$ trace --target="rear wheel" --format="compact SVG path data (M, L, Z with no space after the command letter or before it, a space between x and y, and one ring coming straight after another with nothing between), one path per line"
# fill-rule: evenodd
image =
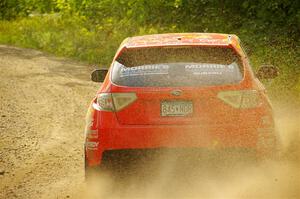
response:
M85 171L85 180L88 181L93 178L95 177L99 177L99 176L102 172L103 169L102 169L100 165L98 166L90 166L88 165L88 161L85 153L84 167Z

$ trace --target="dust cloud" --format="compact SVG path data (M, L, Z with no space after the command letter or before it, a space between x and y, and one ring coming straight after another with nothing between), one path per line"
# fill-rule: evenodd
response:
M300 174L299 170L300 162L299 156L300 152L299 125L299 107L293 108L277 103L275 107L275 113L277 128L280 133L282 144L280 152L280 157L276 160L271 160L258 163L224 159L216 161L210 158L196 162L191 160L195 157L185 158L192 154L165 153L149 164L148 163L140 165L141 170L133 169L138 173L132 173L125 167L121 170L121 175L115 176L107 173L103 173L99 176L95 175L93 179L87 182L84 189L79 192L78 198L109 198L113 199L118 198L142 198L146 199L185 198L300 198Z

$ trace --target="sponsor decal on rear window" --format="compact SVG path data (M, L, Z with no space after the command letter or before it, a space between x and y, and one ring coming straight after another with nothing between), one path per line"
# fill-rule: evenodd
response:
M234 73L236 68L238 68L238 66L234 61L233 63L229 65L215 64L205 64L207 63L199 64L193 64L185 65L185 70L186 72L190 72L194 75L222 75L225 73Z
M149 75L159 75L168 74L169 66L170 65L162 64L157 64L153 65L146 65L131 67L127 67L123 66L120 71L120 77L136 76Z

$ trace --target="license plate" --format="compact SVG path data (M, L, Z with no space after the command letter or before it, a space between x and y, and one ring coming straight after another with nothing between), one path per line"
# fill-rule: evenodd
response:
M193 113L193 105L192 101L162 101L161 104L161 116L185 116Z

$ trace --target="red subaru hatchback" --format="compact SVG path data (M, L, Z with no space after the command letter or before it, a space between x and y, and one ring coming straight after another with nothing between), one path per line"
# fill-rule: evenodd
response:
M88 111L85 135L85 160L86 170L100 166L105 155L116 151L150 149L183 149L192 148L219 151L233 150L251 152L257 158L265 157L274 152L278 143L278 136L275 130L272 109L264 87L257 78L274 78L278 73L277 68L273 66L262 66L255 75L252 71L247 55L241 46L237 36L224 34L190 33L149 35L128 38L122 43L115 56L109 69L95 70L92 74L92 80L96 82L102 82L96 96L92 101Z

